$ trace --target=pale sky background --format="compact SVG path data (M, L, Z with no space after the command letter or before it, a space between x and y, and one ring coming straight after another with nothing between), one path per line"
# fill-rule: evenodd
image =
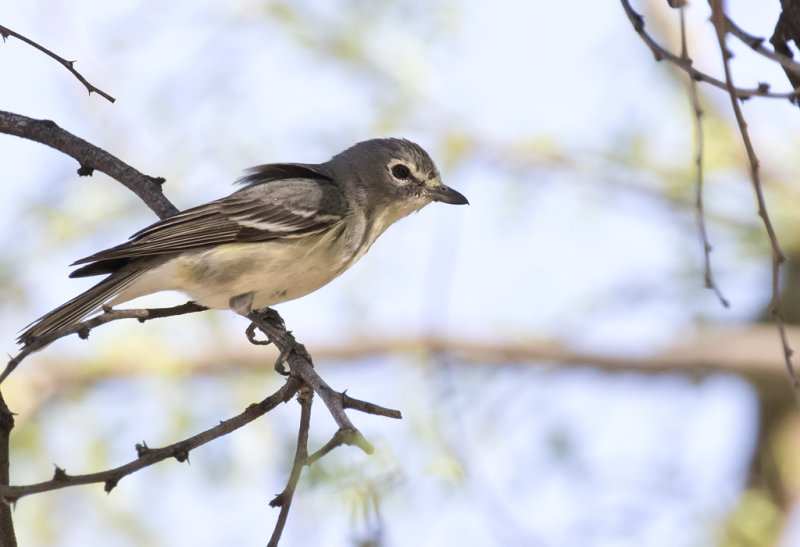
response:
M553 339L582 350L646 357L691 331L697 319L731 326L758 314L769 293L769 263L759 242L743 250L732 234L711 222L716 276L734 306L725 311L703 285L693 209L666 205L657 198L664 181L626 158L645 158L648 165L688 164L692 153L691 117L683 93L635 34L615 2L397 2L392 8L354 1L296 3L299 22L279 23L280 4L249 1L106 2L31 1L4 4L0 22L69 58L89 81L118 98L114 105L87 92L64 68L15 39L0 44L0 108L36 118L48 118L149 174L167 177L166 195L181 209L227 194L244 167L272 161L321 162L360 139L398 135L417 141L439 160L444 180L470 198L469 208L434 205L391 228L360 263L321 291L277 308L308 349L364 339L436 334L462 340L508 342ZM319 364L331 386L404 411L401 423L354 415L354 420L379 451L372 458L345 447L329 456L330 483L302 480L285 535L284 545L350 545L369 529L351 494L381 484L385 545L709 545L742 490L756 429L755 394L742 379L718 374L698 382L676 375L606 374L588 367L564 370L507 363L461 366L411 356ZM127 478L107 497L99 485L22 499L15 512L21 545L264 545L278 513L266 506L288 473L297 409L293 402L243 430L192 453L192 466L164 463ZM5 198L0 202L0 242L6 256L0 326L2 348L13 354L15 333L26 323L89 286L93 280L69 280L69 263L100 248L112 246L155 218L133 195L101 174L79 180L75 161L38 144L0 135L0 174ZM279 385L275 375L145 375L57 393L30 417L20 416L19 445L38 457L11 463L14 483L44 480L53 461L75 473L126 462L141 439L157 447L231 416ZM224 354L219 340L244 344L242 320L222 311L209 317L165 321L163 325L112 324L92 334L91 343L65 339L23 364L21 375L59 357L94 360L111 355L109 345L135 333L127 348L142 360L154 359L147 340L178 355ZM783 103L749 101L746 108L766 173L798 166L786 162L800 132L800 118ZM757 227L752 191L743 169L710 175L708 200L711 213ZM778 8L730 1L731 13L755 32L770 33ZM734 63L742 85L768 78L783 83L782 73L738 57ZM448 161L446 138L466 134L478 143L466 158ZM357 30L367 45L345 62L331 52ZM695 58L718 74L716 44L699 40ZM314 439L324 443L333 426L320 407L315 414ZM703 3L691 11L691 28L708 31ZM726 96L714 94L714 106L727 108ZM150 301L180 303L180 295Z

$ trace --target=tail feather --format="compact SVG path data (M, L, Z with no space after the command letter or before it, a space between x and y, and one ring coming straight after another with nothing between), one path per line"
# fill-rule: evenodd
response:
M28 327L17 339L19 343L24 344L36 337L51 333L60 328L80 321L93 312L99 309L105 303L131 285L145 270L139 269L119 271L111 275L81 294L44 315L32 323Z

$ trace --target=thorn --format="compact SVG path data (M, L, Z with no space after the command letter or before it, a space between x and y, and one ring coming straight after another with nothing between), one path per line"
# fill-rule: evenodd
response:
M762 45L765 39L762 37L751 36L748 40L746 40L747 45L753 49L755 49Z
M135 447L137 454L137 458L141 458L145 456L150 452L150 448L147 445L145 441L140 442L142 443L136 443Z
M162 186L166 181L167 180L163 177L154 177L150 176L149 178L151 182L152 182L160 186Z
M270 507L281 507L284 505L285 501L285 492L282 492L274 497L269 503Z
M108 479L104 484L104 491L108 494L116 487L119 481L119 478Z
M176 447L173 457L179 462L181 463L185 462L190 463L189 458L189 453L188 449L181 447Z
M765 82L759 82L757 89L758 91L762 93L766 93L768 92L770 88L770 84Z
M94 171L94 168L86 165L82 163L77 171L77 174L82 177L85 176L92 176Z
M77 333L79 337L80 338L84 340L89 339L90 329L84 325Z
M52 481L61 482L65 481L69 478L65 470L54 464L55 469Z

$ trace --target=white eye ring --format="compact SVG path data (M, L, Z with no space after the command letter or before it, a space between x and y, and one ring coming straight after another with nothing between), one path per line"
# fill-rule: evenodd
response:
M402 181L406 181L411 175L411 170L405 164L397 163L392 166L390 170L393 177L397 179Z

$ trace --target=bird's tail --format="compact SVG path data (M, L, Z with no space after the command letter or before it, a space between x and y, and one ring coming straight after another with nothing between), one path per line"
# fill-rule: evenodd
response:
M19 335L17 343L26 344L34 338L51 333L64 326L76 323L98 309L116 295L120 293L134 282L146 270L142 269L124 269L114 273L86 291L44 315L29 325L24 332Z

